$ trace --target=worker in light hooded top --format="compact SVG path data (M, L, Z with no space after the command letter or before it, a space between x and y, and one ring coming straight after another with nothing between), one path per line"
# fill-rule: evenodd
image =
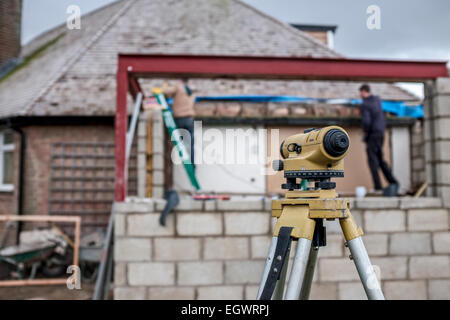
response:
M172 109L174 119L178 128L188 130L190 137L190 144L186 145L190 155L191 161L195 169L194 156L194 121L195 111L194 107L195 103L195 96L192 89L188 85L189 80L186 78L178 82L174 87L166 84L163 85L162 90L165 96L169 98L173 98Z

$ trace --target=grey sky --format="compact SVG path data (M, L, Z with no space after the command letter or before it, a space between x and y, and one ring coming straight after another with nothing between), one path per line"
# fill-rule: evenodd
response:
M291 22L307 24L336 24L338 28L335 38L335 50L347 56L356 57L385 58L434 59L450 59L450 1L445 0L316 0L244 0L249 4L285 22ZM24 43L40 33L59 24L64 23L67 17L66 8L72 4L79 5L83 14L114 1L112 0L24 0L23 31L22 39ZM381 30L369 30L366 26L366 9L371 3L379 6L381 10Z
M73 5L78 5L81 9L81 14L84 14L95 9L115 1L111 0L23 0L22 33L22 43L26 43L44 31L45 31L65 22L69 14L66 13L68 6Z
M246 2L283 21L288 22L319 24L333 24L338 26L337 32L335 36L335 50L347 56L356 57L383 58L432 59L450 59L450 37L448 33L450 29L450 1L445 0L325 0L246 0ZM369 30L366 25L367 16L366 11L368 6L373 4L378 5L381 11L381 30Z
M339 26L335 37L335 50L349 57L371 58L438 59L450 60L450 1L445 0L303 0L244 0L245 2L282 21L303 24L330 24ZM83 14L110 3L115 0L24 0L22 36L22 42L25 43L42 32L66 21L68 15L66 11L68 6L72 4L79 5ZM368 6L375 4L381 8L381 30L369 30L366 26L367 15L366 10ZM162 0L147 0L151 1L164 1Z

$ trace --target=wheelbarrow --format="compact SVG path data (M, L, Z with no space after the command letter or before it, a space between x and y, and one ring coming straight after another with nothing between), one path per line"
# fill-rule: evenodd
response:
M68 245L64 238L47 232L46 237L29 241L23 241L18 245L13 245L0 249L0 262L5 262L8 266L10 277L21 280L27 278L31 280L35 278L38 268L42 266L42 272L45 276L52 277L60 276L65 272L67 263L65 258Z
M26 278L27 270L31 269L29 279L33 279L39 266L40 266L42 261L47 260L54 253L57 243L49 241L42 241L44 242L26 243L14 246L10 246L0 250L0 261L6 262L9 265L10 275L15 278L22 279Z

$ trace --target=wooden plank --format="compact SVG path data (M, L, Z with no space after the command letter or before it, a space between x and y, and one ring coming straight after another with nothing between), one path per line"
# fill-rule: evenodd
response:
M50 215L52 216L46 215L0 215L0 221L13 221L36 222L72 222L76 223L77 221L81 221L81 217L77 216L64 216Z
M8 287L21 286L42 285L57 285L61 284L62 285L67 283L67 279L63 279L57 278L59 279L54 278L56 279L47 279L17 280L4 280L0 281L0 287Z
M54 214L75 215L93 215L91 216L98 215L109 215L110 213L110 211L106 211L84 210L77 210L73 209L71 210L60 210L50 211L50 214Z
M152 118L150 117L147 121L147 127L146 125L147 130L146 137L146 150L147 154L151 155L153 152L153 135L152 137L153 129Z
M79 264L79 248L81 232L81 219L79 216L75 223L75 229L74 249L73 265L78 266Z
M151 155L147 155L147 159L146 168L147 171L152 171L153 169L153 156Z

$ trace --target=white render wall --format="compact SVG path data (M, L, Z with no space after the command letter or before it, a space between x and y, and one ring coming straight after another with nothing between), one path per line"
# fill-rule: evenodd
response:
M266 191L266 135L263 127L255 128L248 126L235 126L231 127L225 126L202 126L200 131L195 132L196 156L202 162L196 166L196 174L203 192L239 193L244 194L264 194ZM183 191L187 190L194 191L189 181L184 168L182 164L173 164L174 180L174 188L178 191ZM240 140L238 143L237 139L227 138L227 131L233 131L239 135ZM175 159L179 160L178 153L175 152ZM243 159L251 163L244 163Z
M391 130L391 146L392 168L393 173L395 178L399 181L400 187L399 192L402 194L406 193L411 187L411 153L410 130L408 127L392 127Z

